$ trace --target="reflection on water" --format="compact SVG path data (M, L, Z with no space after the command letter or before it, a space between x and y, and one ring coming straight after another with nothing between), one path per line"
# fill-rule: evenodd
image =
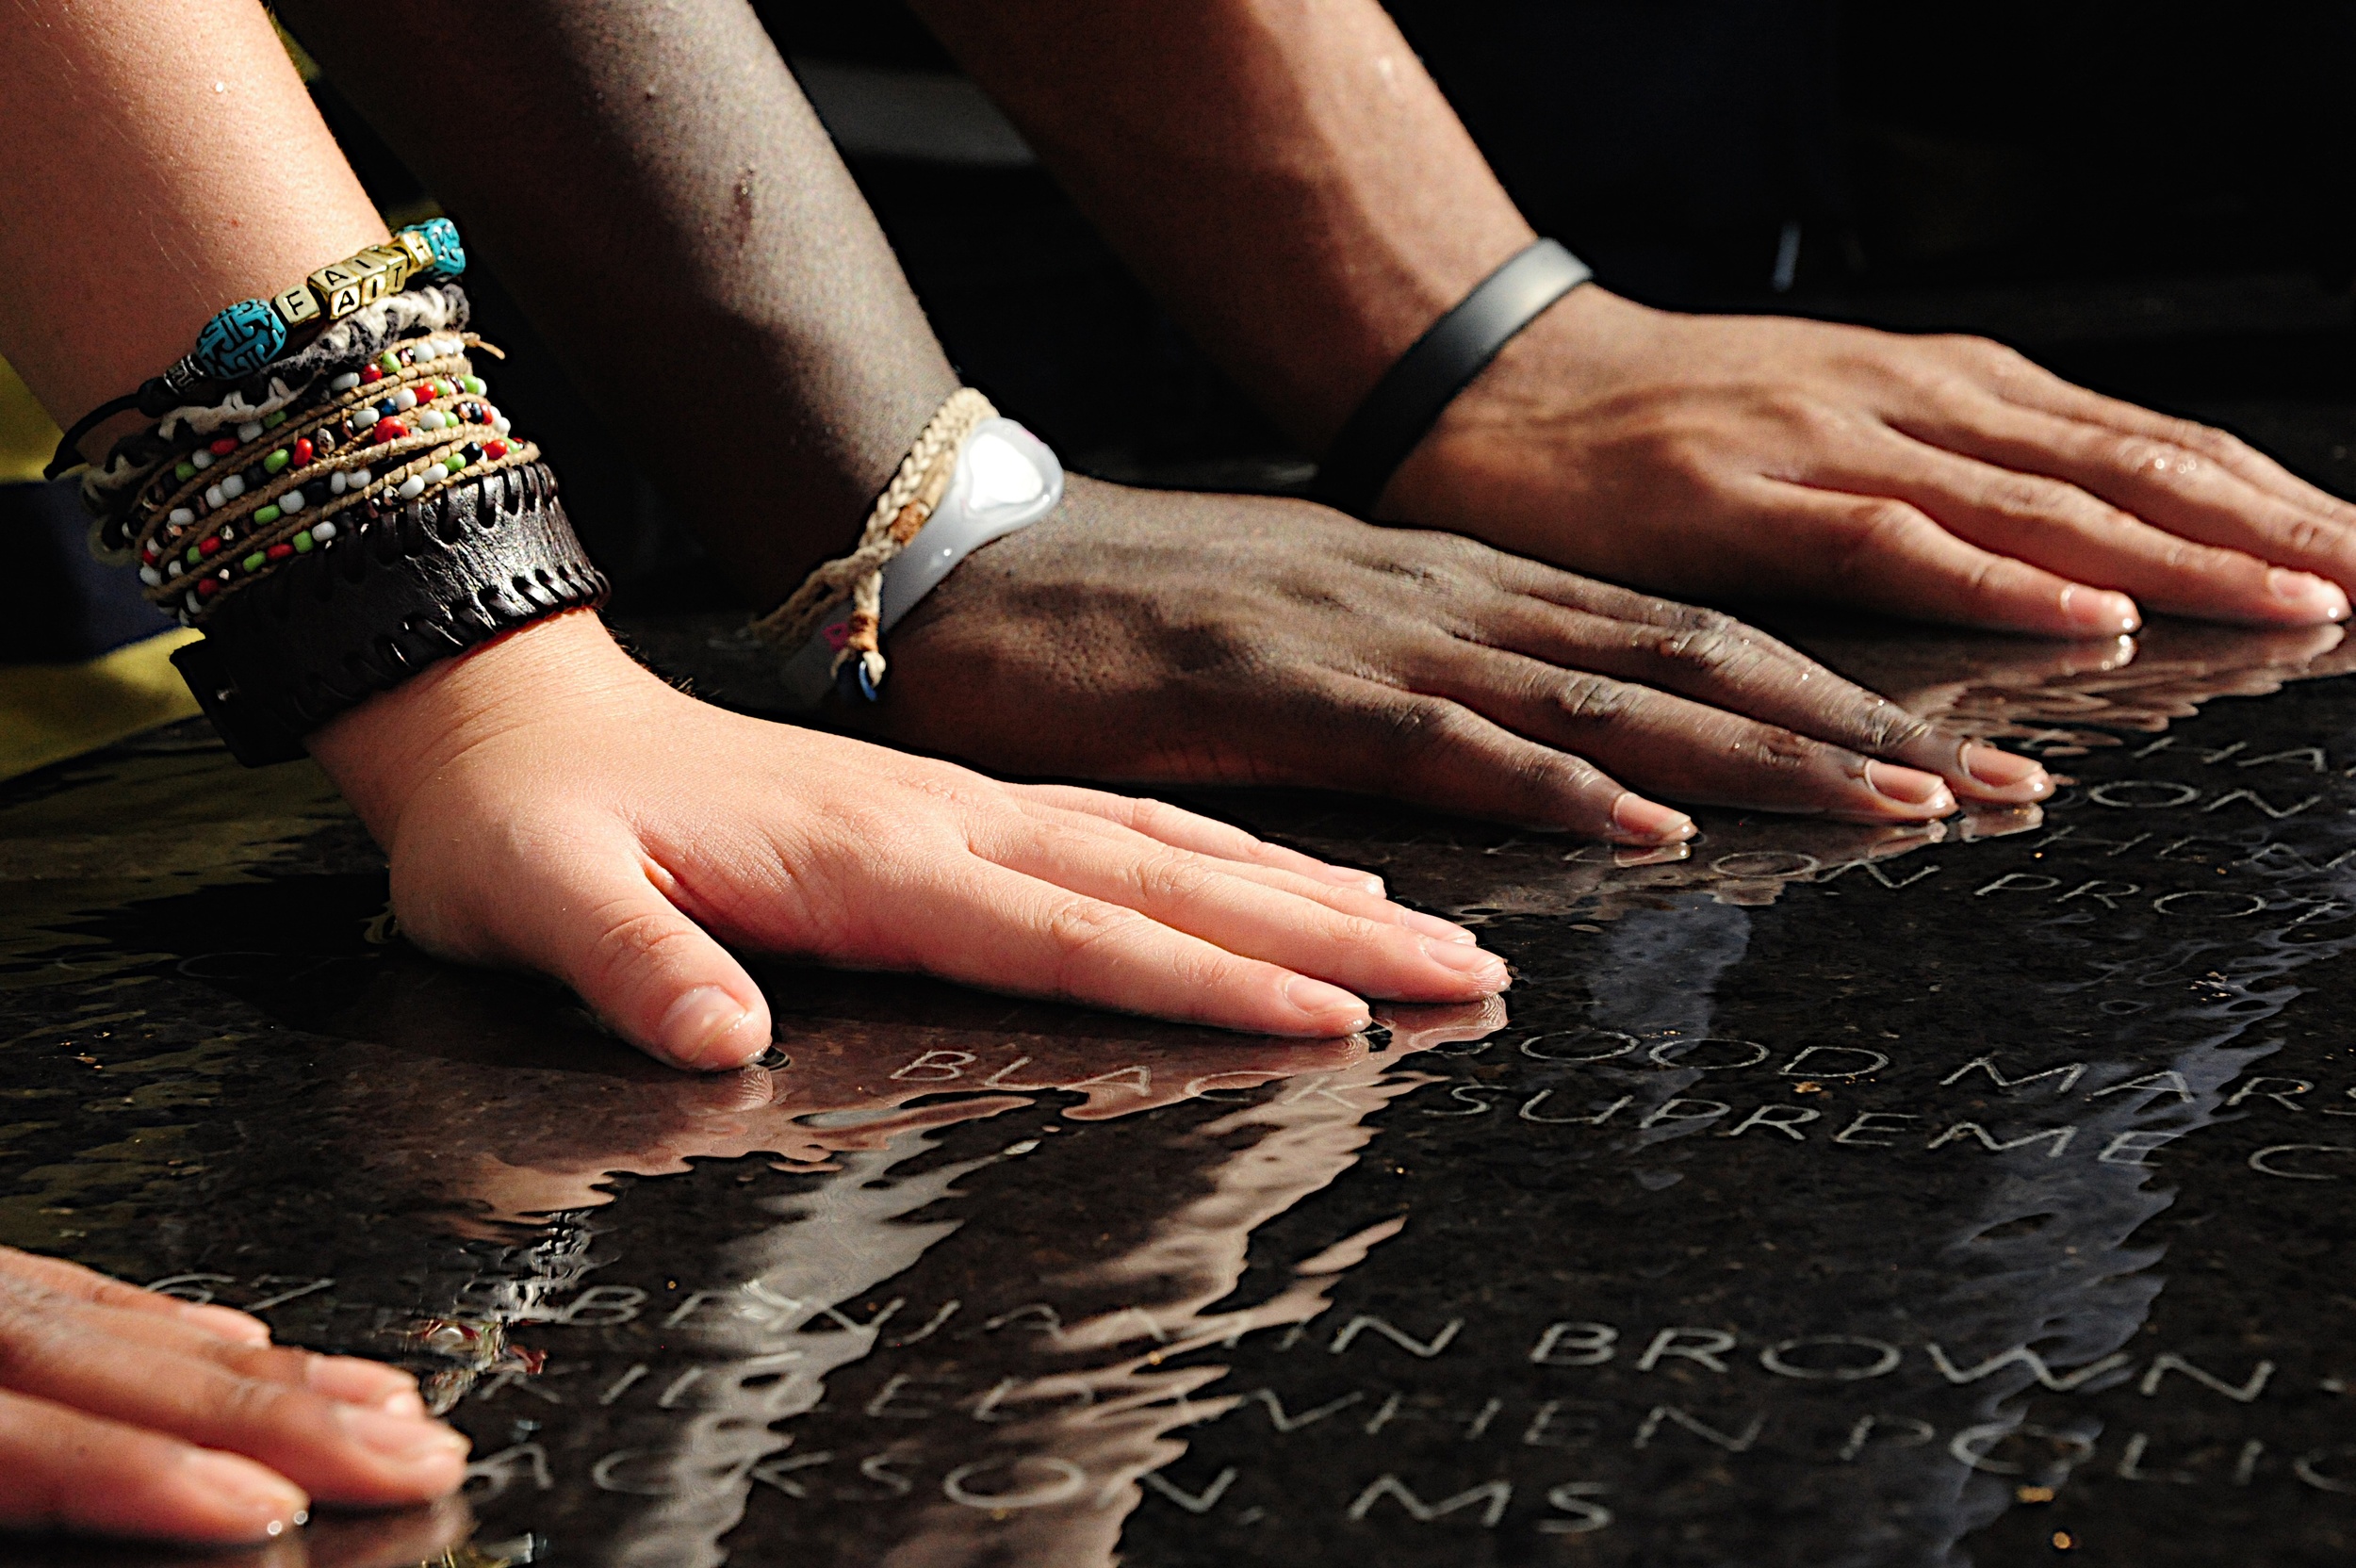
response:
M1245 1039L892 980L764 967L781 1038L762 1066L707 1079L666 1073L606 1039L556 989L423 961L387 930L382 869L307 768L248 776L169 738L0 792L0 1236L260 1312L292 1341L405 1358L477 1446L464 1507L322 1523L236 1564L888 1564L1507 1563L1940 1565L2043 1560L2057 1531L2094 1561L2322 1563L2356 1546L2356 1358L2340 1336L2356 1110L2343 951L2356 937L2356 746L2336 635L2162 632L2130 652L2001 642L1819 647L1907 696L2067 757L2076 779L2040 812L1886 833L1771 819L1714 820L1689 857L1634 856L1350 805L1237 795L1242 813L1476 920L1518 967L1509 1008L1394 1011L1369 1037L1302 1045ZM25 1545L9 1562L164 1563L172 1553Z

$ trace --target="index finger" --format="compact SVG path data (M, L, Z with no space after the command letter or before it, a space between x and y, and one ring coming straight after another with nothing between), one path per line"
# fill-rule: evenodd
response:
M2027 373L2000 379L1996 390L2005 400L2042 412L2105 427L2122 433L2159 440L2201 454L2266 494L2328 520L2356 527L2356 507L2307 482L2231 433L2199 422L2163 414L2078 385L2023 360Z
M1526 596L1499 609L1494 628L1497 646L1563 668L1604 676L1689 698L1798 735L1937 775L1962 799L2021 805L2051 795L2052 780L2037 763L1960 735L1843 678L1788 645L1722 612L1678 606L1677 614L1635 622L1567 608L1547 599Z
M1920 441L2008 469L2064 480L2152 525L2195 542L2244 552L2274 564L2315 574L2345 587L2356 584L2356 511L2294 481L2295 494L2286 496L2238 472L2248 459L2232 462L2178 439L2184 432L2132 431L1991 400L1980 417L1893 422L1893 426ZM2207 433L2199 439L2222 450L2240 446L2220 433Z
M227 1307L193 1302L130 1284L70 1262L0 1247L0 1288L20 1285L55 1293L71 1300L169 1317L236 1344L268 1344L271 1331L259 1319Z

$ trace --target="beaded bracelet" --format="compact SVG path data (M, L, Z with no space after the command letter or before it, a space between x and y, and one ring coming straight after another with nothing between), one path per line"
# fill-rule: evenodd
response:
M389 242L373 246L313 272L302 283L270 298L241 301L220 311L200 330L194 351L135 391L101 404L65 432L46 474L54 479L79 462L78 442L108 418L134 409L155 417L190 400L209 384L223 384L260 371L286 354L292 335L337 321L385 297L402 292L413 279L429 273L445 280L462 274L467 262L456 227L445 217L400 230Z
M275 436L257 471L269 477L251 493L241 483L201 517L192 508L176 508L140 543L140 575L152 603L178 610L184 624L199 624L221 597L269 576L280 565L338 536L335 516L357 505L375 518L386 505L403 505L461 479L533 462L540 455L536 444L509 438L510 421L482 396L486 384L466 372L416 378L434 394L421 402L407 386L408 406L367 407L366 398L383 392L384 364L399 359L388 351L372 384L352 370L336 405L286 435ZM339 415L351 438L322 453L311 436L332 429ZM398 416L418 411L421 429L412 432ZM329 498L315 504L308 491L324 481ZM471 340L495 355L495 347Z
M420 335L460 334L469 318L468 302L457 284L424 285L383 300L327 328L305 348L213 401L174 407L162 414L154 427L126 434L116 443L104 464L87 468L81 481L83 503L95 518L90 544L100 559L118 564L130 563L127 513L165 466L194 461L194 452L221 433L259 423L277 414L295 414L320 396L321 384Z
M298 434L264 461L284 458L274 470L274 480L225 500L225 506L166 526L140 552L140 580L154 590L241 540L252 550L275 542L268 531L284 522L282 532L289 537L302 530L297 514L384 480L399 499L413 498L424 489L424 480L413 486L402 482L436 465L452 473L482 462L504 459L515 444L487 429L466 430L460 420L490 428L498 416L490 404L452 398L452 415L434 430L409 434L396 421L380 420L375 433L330 455L317 453L310 436ZM392 458L411 459L395 466Z
M394 508L489 474L536 463L542 454L534 442L496 440L484 443L454 443L387 474L376 476L365 489L353 488L338 500L321 505L316 517L285 525L277 532L246 540L241 555L210 566L185 590L173 583L147 592L151 601L168 609L175 593L182 598L176 610L183 625L197 626L227 596L270 576L278 567L340 537L336 515L356 507L371 521L381 519Z
M293 468L297 469L419 405L417 388L424 388L430 400L469 399L459 406L466 422L495 426L502 417L491 405L470 403L485 390L462 351L467 339L451 334L391 351L356 371L344 371L327 382L328 399L301 409L296 418L282 410L239 427L235 438L222 436L157 475L130 509L125 531L144 562L161 529L167 540ZM423 428L439 430L444 417L436 414ZM249 512L270 498L266 495L239 508Z

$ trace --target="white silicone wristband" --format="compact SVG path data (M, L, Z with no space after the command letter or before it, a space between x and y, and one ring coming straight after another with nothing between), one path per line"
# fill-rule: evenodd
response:
M879 628L886 633L968 555L983 546L1040 520L1053 512L1064 494L1064 471L1052 450L1019 423L1002 416L985 420L964 443L948 491L909 547L883 569ZM799 710L816 710L833 685L832 663L850 612L846 603L786 662L781 678L789 698Z

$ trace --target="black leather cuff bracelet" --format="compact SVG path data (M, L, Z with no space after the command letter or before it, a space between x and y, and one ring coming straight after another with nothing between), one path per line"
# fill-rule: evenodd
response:
M601 605L610 584L585 556L562 509L553 475L533 464L487 473L364 521L358 516L328 545L220 603L206 618L205 638L174 652L173 662L237 760L253 767L305 756L303 738L323 723L422 670L509 630L567 610Z
M1361 517L1369 516L1390 479L1451 402L1516 335L1570 290L1592 278L1592 270L1557 241L1541 238L1503 264L1427 331L1379 382L1332 442L1310 491L1315 498Z

